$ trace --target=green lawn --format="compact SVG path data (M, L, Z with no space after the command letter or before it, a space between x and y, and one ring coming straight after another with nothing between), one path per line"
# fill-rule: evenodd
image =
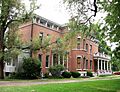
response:
M28 86L24 86L20 87L22 86L10 87L0 87L0 92L120 92L120 79L116 79L114 80L104 80L92 81L84 82L74 83L58 84L50 84L40 85Z

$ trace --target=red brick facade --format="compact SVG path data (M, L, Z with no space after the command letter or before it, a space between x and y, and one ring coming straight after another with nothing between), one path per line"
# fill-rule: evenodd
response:
M78 39L79 40L80 38L80 43L78 47L77 48L77 44L75 49L74 47L69 53L67 63L67 70L70 71L77 71L82 72L83 70L83 72L87 70L96 71L94 65L95 67L94 61L95 63L93 56L94 54L98 52L98 43L94 41L89 38L82 39L81 37L79 38ZM40 24L40 18L39 20L35 19L32 25L32 22L27 23L22 25L21 27L20 25L20 31L19 33L22 39L25 43L36 37L39 37L39 35L42 31L43 35L43 37L46 37L48 35L52 36L51 42L55 42L57 38L62 37L62 32L64 32L64 28L60 25L55 23L51 21L50 22L53 25L48 25L49 21L50 20L45 19L43 19L48 21L46 22L41 22ZM51 49L49 52L43 53L39 51L38 50L37 56L41 55L42 61L42 72L45 73L47 72L48 68L48 66L46 69L46 56L49 55L49 60L48 60L49 62L48 63L49 67L53 65L53 57ZM77 40L77 38L75 38L76 40Z

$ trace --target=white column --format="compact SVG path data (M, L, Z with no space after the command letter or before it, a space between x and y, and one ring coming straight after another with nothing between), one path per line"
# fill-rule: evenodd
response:
M104 61L104 71L105 69L105 59Z
M107 62L107 71L108 69L108 60Z
M99 57L98 59L98 72L99 70Z
M101 61L101 71L102 69L102 59Z
M64 65L64 54L63 56L63 67Z
M58 53L58 64L60 64L60 55Z
M110 71L111 69L111 63L109 63L110 65Z
M52 67L53 65L53 53L52 55Z

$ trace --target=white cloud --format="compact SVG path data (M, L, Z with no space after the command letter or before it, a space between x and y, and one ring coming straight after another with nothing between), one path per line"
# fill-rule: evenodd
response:
M64 23L68 22L69 16L67 12L63 6L61 5L61 1L63 0L38 0L38 1L41 5L40 9L36 11L35 12L35 13L48 19L58 23L60 24L64 24Z

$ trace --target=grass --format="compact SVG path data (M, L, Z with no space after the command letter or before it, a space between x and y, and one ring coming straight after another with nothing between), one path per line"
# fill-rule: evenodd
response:
M22 86L6 87L0 87L0 92L120 92L120 79L116 79L112 80L104 80L90 81L84 82L74 83L70 83L54 84L48 84L40 85L26 86Z

